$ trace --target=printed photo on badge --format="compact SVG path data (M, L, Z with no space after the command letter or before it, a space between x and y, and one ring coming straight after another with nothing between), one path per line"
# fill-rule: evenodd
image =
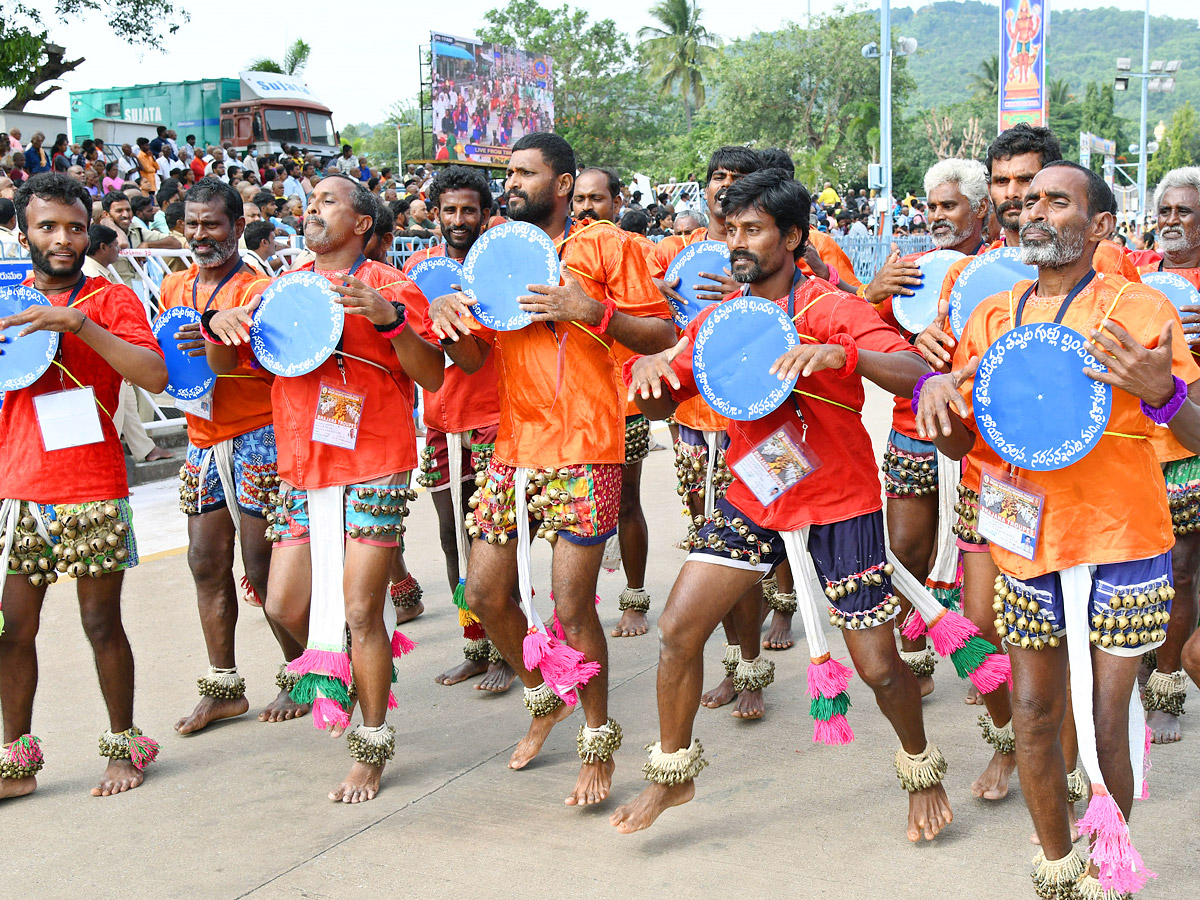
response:
M323 382L320 388L314 418L312 441L348 449L355 449L365 396L343 387Z
M979 505L978 532L985 539L1029 560L1033 560L1035 555L1045 494L1040 488L1024 479L1009 476L985 466L981 478Z
M821 464L792 424L788 423L771 434L740 460L732 464L735 474L751 490L762 505L766 506L809 475Z

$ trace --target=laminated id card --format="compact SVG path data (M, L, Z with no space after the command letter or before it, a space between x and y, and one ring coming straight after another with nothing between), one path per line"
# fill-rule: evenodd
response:
M1027 480L1008 475L992 467L985 466L982 470L977 531L985 539L1031 561L1035 556L1045 496L1045 491Z
M352 450L355 448L365 399L365 395L350 390L343 386L323 381L320 387L315 413L312 441Z
M89 386L80 388L39 395L34 397L35 411L46 452L102 442L103 436L94 389Z
M189 400L175 398L175 407L180 411L208 421L212 421L213 409L213 388L200 397Z
M811 449L803 440L795 426L789 422L775 431L741 459L731 465L735 473L765 508L784 493L808 476L820 466L820 462Z

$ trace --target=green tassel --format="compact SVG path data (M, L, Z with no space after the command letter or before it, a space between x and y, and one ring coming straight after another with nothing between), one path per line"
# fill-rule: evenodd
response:
M959 611L961 607L961 589L957 587L953 588L933 588L932 593L941 606L948 610Z
M832 698L818 697L812 699L810 705L810 714L812 718L822 721L828 721L838 714L845 716L851 704L848 693L844 691Z
M452 595L454 604L459 610L468 610L468 606L465 597L465 582L460 579L459 583L455 587Z
M331 676L314 673L308 673L301 677L290 693L291 700L300 704L311 705L317 696L324 696L337 702L345 708L349 708L350 700L347 686L337 679Z
M998 651L995 646L985 639L978 636L972 636L962 648L952 652L951 659L959 678L966 678L972 672L979 667L987 656Z

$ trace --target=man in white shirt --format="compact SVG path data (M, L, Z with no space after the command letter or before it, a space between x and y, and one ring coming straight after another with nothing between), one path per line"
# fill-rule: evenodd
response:
M134 154L129 143L126 143L121 146L121 155L117 160L119 176L124 181L128 181L131 173L136 175L139 171L140 167L137 158Z
M15 207L12 199L0 199L0 259L18 258L21 254L19 241L16 234Z
M864 239L869 238L869 233L867 228L863 222L861 216L856 216L848 231L848 236L852 238L859 238Z

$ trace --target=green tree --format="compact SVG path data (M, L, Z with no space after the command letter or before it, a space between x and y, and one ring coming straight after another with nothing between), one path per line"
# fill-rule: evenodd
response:
M68 61L64 47L54 44L39 11L18 0L1 0L0 5L0 88L11 88L15 94L2 106L5 110L20 111L30 102L43 99L60 89L59 85L47 84L74 70L84 61L83 57ZM100 20L121 39L134 46L156 46L166 35L173 34L189 19L188 11L178 8L173 0L55 0L53 19L57 21L76 20Z
M268 57L261 57L249 63L248 70L295 76L299 76L307 65L311 52L311 47L302 39L297 39L286 49L282 62L278 62Z
M694 0L661 0L650 9L650 14L664 27L648 26L641 28L638 35L642 42L639 51L651 77L657 84L662 94L669 95L678 91L684 105L686 130L691 133L693 109L703 107L706 99L704 76L719 56L720 39L700 24L701 12Z
M996 102L999 92L999 59L998 54L993 54L990 59L984 60L970 78L970 84L975 98L985 101Z
M1158 149L1150 159L1147 170L1148 184L1157 184L1166 173L1176 168L1197 165L1200 161L1200 119L1190 102L1176 109Z

